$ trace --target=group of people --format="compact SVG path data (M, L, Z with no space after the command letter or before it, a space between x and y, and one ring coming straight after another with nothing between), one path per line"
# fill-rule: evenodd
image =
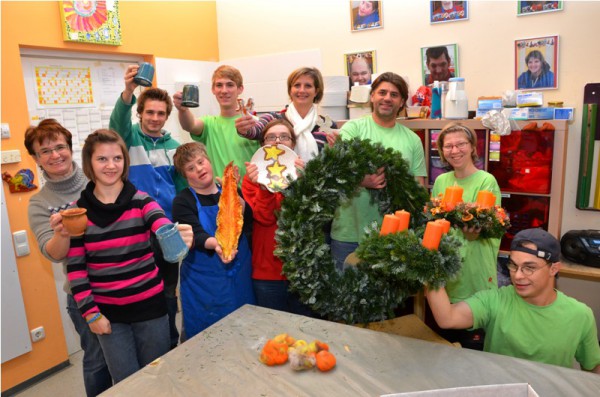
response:
M25 147L42 170L46 184L29 202L29 222L43 254L53 262L62 262L67 278L68 312L82 341L84 380L87 396L95 396L148 363L246 303L307 315L316 315L290 291L280 260L274 254L277 211L285 199L281 192L273 193L258 183L258 168L249 161L262 145L282 144L299 154L295 166L300 169L328 145L333 146L338 139L367 139L398 151L409 164L409 172L425 187L426 170L424 152L419 136L395 120L408 101L408 85L397 73L384 72L372 82L370 98L372 114L346 122L338 133L321 127L324 119L316 110L325 90L320 70L306 66L290 73L287 86L290 102L282 112L267 113L258 118L238 110L238 98L244 90L242 74L232 66L219 66L212 76L212 92L220 105L220 115L197 118L182 103L181 91L171 97L161 88L148 88L135 98L137 65L128 66L125 76L125 88L117 100L110 121L110 129L97 130L86 138L82 153L82 169L73 161L72 134L52 118L26 130ZM486 343L486 350L510 353L520 349L516 344L511 350L497 350L506 333L512 333L495 320L495 313L503 307L501 321L511 321L512 310L505 308L504 295L510 293L528 315L565 300L546 279L549 291L530 279L530 275L556 274L559 255L544 244L554 237L528 238L511 253L511 274L514 286L506 293L497 288L495 265L500 240L481 238L477 229L462 229L464 265L457 279L449 283L446 290L428 291L431 308L439 325L457 328L483 327L495 342ZM437 142L442 158L453 170L437 178L432 193L442 192L449 185L463 186L465 201L474 201L478 190L492 190L500 204L500 189L492 175L475 167L477 136L466 127L454 123L443 130ZM355 197L341 205L326 233L337 268L343 272L345 258L355 250L364 235L364 227L373 221L381 222L382 216L370 200L368 189L384 189L388 181L384 166L374 174L365 176ZM243 208L244 227L233 257L225 257L215 235L221 186L218 179L231 161L242 180L237 192ZM600 358L593 315L586 306L569 300L569 307L578 306L578 315L587 320L563 344L575 345L574 355L586 370L600 371ZM190 251L181 265L165 261L155 235L159 227L176 221L180 235ZM88 226L84 236L69 236L63 226L60 210L71 206L87 209ZM181 145L163 128L175 105L181 126L192 135L192 142ZM183 326L180 336L174 322L177 309L176 289L180 271ZM535 265L540 251L553 253L543 273ZM549 325L556 318L544 315L533 323L537 326ZM553 347L540 328L541 349ZM527 300L542 289L547 300ZM131 123L132 109L135 104L139 123ZM487 302L498 296L497 306ZM564 360L548 362L564 366ZM530 317L516 317L527 322ZM589 341L596 339L595 349ZM529 358L538 359L534 351Z

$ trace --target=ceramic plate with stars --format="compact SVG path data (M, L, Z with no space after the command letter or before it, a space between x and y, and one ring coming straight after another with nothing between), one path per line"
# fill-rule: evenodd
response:
M261 147L252 157L251 163L256 164L258 168L258 183L265 186L269 191L274 192L285 189L289 183L287 179L288 176L295 180L297 176L295 165L295 159L299 156L290 148L283 145L269 145Z

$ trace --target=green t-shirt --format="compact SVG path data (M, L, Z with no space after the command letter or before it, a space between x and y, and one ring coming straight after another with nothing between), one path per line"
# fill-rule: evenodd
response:
M483 328L486 333L484 351L572 368L574 358L578 361L583 369L590 370L600 364L600 348L598 341L596 324L592 310L584 304L558 291L556 300L548 306L538 306L527 303L515 292L513 285L494 290L481 291L466 300L472 311L474 321L473 328Z
M472 241L465 240L460 232L463 244L461 250L463 261L462 267L456 278L447 282L446 289L450 298L453 303L464 300L481 290L497 288L497 257L500 245L500 239L492 238L483 239L479 238ZM491 191L496 197L496 205L501 205L501 193L497 182L493 175L487 172L480 170L465 178L459 179L455 177L454 171L444 173L436 178L432 191L432 196L437 197L439 193L443 195L447 187L457 185L463 188L463 202L475 202L479 191L484 190Z
M250 161L253 155L260 147L259 142L240 137L237 132L235 126L235 120L241 116L237 115L232 117L212 116L205 116L200 119L204 122L204 128L203 132L200 136L191 135L192 139L202 143L206 146L208 155L212 166L215 177L222 177L225 168L232 160L239 168L240 180L240 184L246 172L245 163Z
M409 172L414 176L427 176L423 147L420 139L413 131L398 123L392 128L381 127L375 122L370 114L359 119L351 120L344 124L340 133L342 139L349 140L357 137L370 140L374 143L381 143L384 147L394 149L402 154L402 157L409 163ZM333 221L331 235L334 240L345 242L358 242L364 238L364 229L373 221L381 222L383 217L379 212L378 205L370 203L370 195L366 188L360 188L360 194L348 202L341 205L337 210ZM387 181L388 184L394 181Z

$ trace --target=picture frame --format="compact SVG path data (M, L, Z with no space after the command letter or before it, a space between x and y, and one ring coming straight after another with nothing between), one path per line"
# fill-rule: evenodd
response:
M521 16L537 14L550 12L561 11L563 10L563 1L517 1L517 15Z
M93 0L91 1L59 1L60 15L64 41L68 41L93 44L116 45L122 45L122 40L119 11L119 0Z
M448 22L454 22L464 20L468 20L468 1L430 1L430 24L434 24Z
M382 7L383 1L350 1L350 10L351 32L363 31L368 30L383 28L383 16Z
M366 50L368 51L353 52L344 54L344 58L346 74L349 78L350 82L350 86L354 85L354 82L358 82L361 85L371 84L372 76L376 71L376 50Z
M539 37L515 40L515 89L522 90L535 90L558 89L558 71L559 35Z
M444 44L435 46L423 47L421 49L421 59L422 81L423 85L427 85L432 84L434 80L445 81L452 77L460 76L458 58L458 44Z

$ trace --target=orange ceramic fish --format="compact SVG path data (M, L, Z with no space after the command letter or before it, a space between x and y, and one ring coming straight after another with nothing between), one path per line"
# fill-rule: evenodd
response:
M233 161L226 166L222 180L222 190L218 205L219 207L217 218L217 228L215 236L223 251L223 255L227 260L231 259L233 253L238 247L238 242L243 226L243 210L238 193L237 188L239 176L234 171Z

